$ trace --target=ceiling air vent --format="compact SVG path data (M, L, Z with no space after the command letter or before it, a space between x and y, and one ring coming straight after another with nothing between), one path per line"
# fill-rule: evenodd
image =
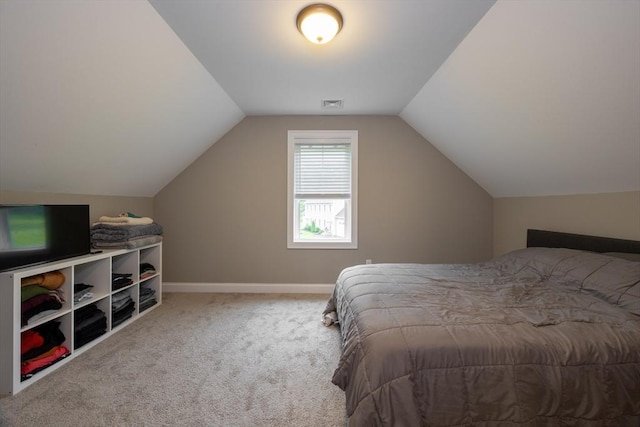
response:
M330 109L335 110L344 108L343 107L343 100L341 99L335 99L331 100L325 99L326 100L322 100L322 108L325 109Z

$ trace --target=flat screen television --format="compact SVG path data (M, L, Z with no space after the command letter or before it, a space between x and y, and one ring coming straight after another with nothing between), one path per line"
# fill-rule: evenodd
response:
M91 251L89 205L0 205L0 271L12 270L18 268L87 254Z

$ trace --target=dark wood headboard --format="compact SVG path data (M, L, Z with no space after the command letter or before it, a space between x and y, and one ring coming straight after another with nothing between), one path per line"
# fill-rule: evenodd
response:
M609 252L640 253L640 241L611 238L576 234L528 229L527 234L527 247L540 247L565 248L583 250L602 253Z

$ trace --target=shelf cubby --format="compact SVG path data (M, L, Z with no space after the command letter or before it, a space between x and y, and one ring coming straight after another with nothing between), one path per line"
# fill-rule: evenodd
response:
M94 296L89 299L84 299L77 303L74 300L74 308L79 308L88 305L108 296L111 291L111 271L109 259L101 259L99 260L82 263L74 266L74 286L81 283L92 286L90 291Z

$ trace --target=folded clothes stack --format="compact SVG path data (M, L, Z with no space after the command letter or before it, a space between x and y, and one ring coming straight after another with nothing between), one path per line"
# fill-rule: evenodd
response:
M61 287L64 283L66 279L63 273L59 271L49 272L21 279L21 322L22 326L32 324L37 321L54 313L61 308L65 301L64 297L64 293Z
M74 330L74 348L77 349L98 337L106 333L107 325L107 321L105 313L94 304L90 304L75 311Z
M157 301L155 297L156 291L148 286L142 285L139 292L139 311L142 312L151 307L157 303Z
M112 290L115 291L122 288L127 286L133 283L133 281L131 278L133 274L131 273L122 273L112 272Z
M93 248L110 249L116 249L120 248L133 249L153 244L162 241L163 227L148 217L140 217L134 214L128 212L116 217L105 216L100 217L98 222L94 223L91 227L91 240Z
M60 330L60 322L51 321L24 332L21 335L21 379L25 380L31 377L38 372L68 356L70 352L66 346L62 345L66 339L64 335Z
M157 273L155 268L152 264L148 263L141 263L140 266L139 271L140 275L139 276L140 280L143 280L148 278L151 277Z
M135 310L135 304L128 291L127 290L117 293L112 296L112 302L111 306L112 312L112 328L114 328L122 323L126 320L132 317L133 313Z
M143 282L140 287L139 292L139 312L142 312L156 304L157 302L156 297L155 299L156 292L152 287L151 289L149 282ZM158 273L152 263L144 262L140 264L139 272L141 281L152 277Z
M75 283L74 286L74 303L77 304L83 301L89 300L93 298L94 294L92 291L93 286L83 283Z

